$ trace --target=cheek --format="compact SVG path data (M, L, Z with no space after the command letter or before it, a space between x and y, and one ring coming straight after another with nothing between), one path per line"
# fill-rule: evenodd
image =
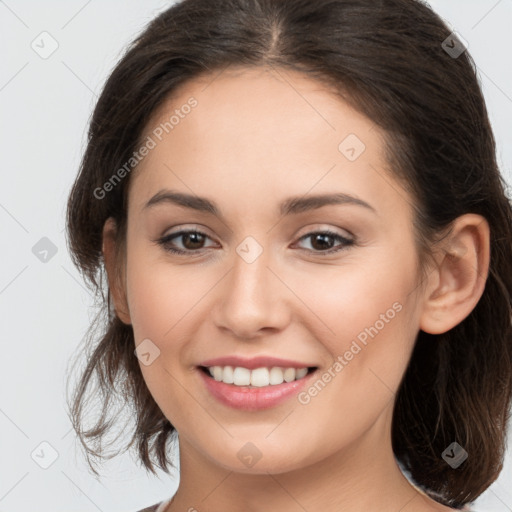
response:
M412 273L407 275L406 268L401 267L399 272L388 268L386 273L377 272L373 275L365 275L354 272L339 281L330 280L328 290L317 291L313 299L319 309L323 323L316 320L306 327L310 330L315 329L315 337L329 353L331 363L320 371L318 377L298 398L303 407L304 421L310 422L312 432L319 424L331 426L322 435L321 450L329 451L334 446L345 446L373 424L394 398L408 363L416 335L417 315L411 292ZM331 329L326 330L324 323Z
M133 247L127 260L127 297L136 346L148 339L158 347L159 353L150 364L146 365L141 362L140 367L147 386L153 398L165 414L176 427L181 426L183 418L179 411L191 409L190 397L183 390L181 383L187 377L180 360L185 357L184 348L188 339L193 339L196 323L190 321L202 296L206 294L208 289L206 276L200 272L184 271L183 267L172 265L159 257L158 262L149 251ZM156 349L151 348L153 357ZM197 416L200 410L194 412Z
M412 301L417 283L417 277L415 263L412 259L399 261L386 261L379 257L380 261L376 264L374 259L367 264L359 262L352 264L326 268L319 267L310 269L306 277L298 272L294 279L295 291L317 315L318 323L323 323L334 336L343 338L354 335L358 329L369 327L379 320L380 315L389 310L389 316L394 318L397 307L393 308L393 304L398 302L404 306Z
M159 345L169 338L174 331L178 330L187 323L186 318L195 305L208 291L208 280L203 272L197 270L192 272L179 265L173 265L165 261L161 255L157 258L148 256L150 252L134 248L130 254L127 263L127 294L131 320L137 343L144 338L153 339Z
M394 391L398 387L412 350L419 324L419 311L415 301L417 281L417 269L413 250L407 257L401 258L399 262L394 258L374 258L366 265L354 265L350 268L334 267L326 276L325 269L318 269L318 275L310 274L297 289L297 295L307 298L308 307L315 312L306 328L315 332L315 336L327 350L333 362L341 358L342 370L338 365L336 374L344 374L343 379L335 379L339 386L349 386L359 394L380 379Z

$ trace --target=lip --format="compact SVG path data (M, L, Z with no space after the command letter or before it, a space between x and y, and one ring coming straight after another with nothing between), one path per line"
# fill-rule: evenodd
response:
M251 370L256 368L267 367L302 368L319 367L316 364L306 363L278 358L270 356L261 356L250 358L245 358L238 356L227 356L207 360L199 364L199 366L209 367L216 366L224 366L243 367Z
M269 409L278 406L293 396L299 393L311 380L317 374L317 370L312 371L302 378L288 383L284 382L278 385L272 385L260 387L237 386L216 380L198 367L197 370L207 389L212 396L221 403L229 407L241 410L252 411ZM274 358L272 365L277 366L281 366L276 364ZM228 365L226 362L218 366Z

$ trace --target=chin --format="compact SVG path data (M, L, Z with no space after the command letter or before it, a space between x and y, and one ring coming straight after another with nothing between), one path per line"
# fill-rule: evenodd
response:
M218 445L219 452L206 454L215 464L229 471L237 473L255 475L277 474L289 472L303 468L323 458L320 453L306 454L303 453L303 446L295 445L289 443L279 446L271 445L262 438L260 442L257 440L244 442L234 441L232 446ZM232 453L232 457L227 455Z

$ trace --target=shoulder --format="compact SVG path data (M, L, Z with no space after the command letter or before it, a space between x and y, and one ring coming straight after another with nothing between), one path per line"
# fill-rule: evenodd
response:
M172 498L168 499L160 502L151 506L150 506L138 511L139 512L164 512L172 500Z
M158 506L159 508L160 503L150 506L138 511L139 512L157 512Z

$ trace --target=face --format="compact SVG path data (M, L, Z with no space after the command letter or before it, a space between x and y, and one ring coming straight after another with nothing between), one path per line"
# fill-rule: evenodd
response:
M260 69L232 70L186 83L153 117L143 137L151 148L132 176L129 191L125 269L127 306L137 345L146 355L140 366L148 388L166 417L178 429L181 446L198 458L231 470L249 473L282 472L302 468L345 450L347 455L370 432L375 443L388 443L394 396L407 365L418 329L420 313L418 256L413 232L411 199L386 169L383 135L372 122L348 106L323 85L295 72ZM173 128L161 129L174 113Z

